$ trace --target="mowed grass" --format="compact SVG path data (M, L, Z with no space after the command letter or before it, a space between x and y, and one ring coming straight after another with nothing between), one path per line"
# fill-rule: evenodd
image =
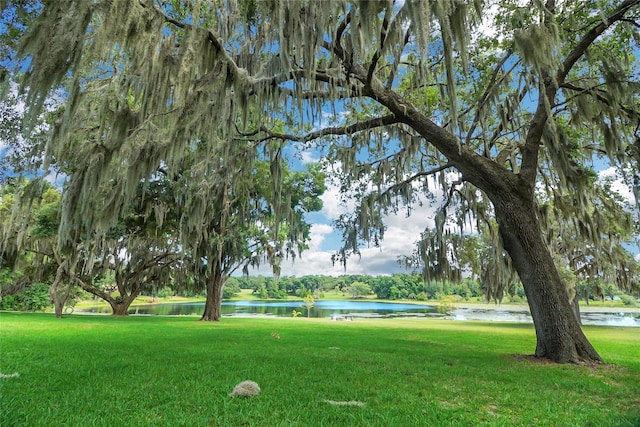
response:
M0 379L0 426L477 426L481 425L510 426L640 426L640 330L631 328L584 327L588 336L609 364L598 367L541 364L515 355L532 353L536 339L531 325L423 320L371 320L338 323L322 319L283 319L227 318L218 323L201 322L193 318L81 316L76 314L60 320L48 314L0 314L0 374L20 373L17 377ZM235 385L243 380L255 380L262 388L261 394L253 399L227 397ZM363 402L364 406L335 406L326 401Z

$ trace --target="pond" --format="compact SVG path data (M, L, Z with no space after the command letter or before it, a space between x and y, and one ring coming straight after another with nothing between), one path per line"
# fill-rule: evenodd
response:
M359 318L435 318L457 320L471 320L509 322L532 323L531 317L524 307L520 310L504 309L495 306L489 309L473 308L459 308L443 310L436 305L379 302L373 301L328 301L322 300L315 302L309 313L310 317L349 320ZM249 301L223 301L222 306L222 313L224 317L256 316L292 317L294 311L301 312L301 316L307 316L306 305L301 301L282 301L253 300ZM175 303L149 304L133 307L129 310L129 314L152 315L201 315L205 303ZM581 316L583 324L614 326L623 326L640 327L640 311L632 312L614 312L582 312ZM94 313L110 313L110 307L94 307L83 310Z

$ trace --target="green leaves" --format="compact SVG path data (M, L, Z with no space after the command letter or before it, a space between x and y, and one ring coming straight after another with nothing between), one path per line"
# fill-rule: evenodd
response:
M438 217L438 230L422 251L434 273L456 270L447 256L452 249L440 241L453 231L443 226L447 221L465 232L486 232L495 249L496 282L508 268L493 224L495 213L485 194L507 188L519 194L536 188L569 233L599 241L611 225L593 212L594 172L588 168L595 154L605 153L615 164L630 164L638 118L637 100L640 88L630 43L637 32L638 4L632 1L613 3L568 1L545 5L537 0L524 8L519 1L501 0L495 9L483 11L481 1L325 2L320 9L298 0L219 2L189 1L74 0L47 3L22 43L22 56L32 58L27 80L33 112L56 85L64 83L67 106L55 127L46 158L69 170L70 178L63 202L62 231L67 234L79 226L100 233L114 225L136 197L138 183L151 181L159 169L175 182L175 203L181 210L178 223L196 259L215 257L232 265L239 260L278 262L304 247L310 229L302 215L320 208L325 178L318 166L304 172L288 171L286 140L315 143L340 170L340 186L357 204L354 212L339 219L346 235L342 256L356 251L362 239L377 242L384 234L384 214L414 203L430 203L439 192L448 195ZM161 224L167 202L154 208ZM571 192L578 194L570 203L564 197Z

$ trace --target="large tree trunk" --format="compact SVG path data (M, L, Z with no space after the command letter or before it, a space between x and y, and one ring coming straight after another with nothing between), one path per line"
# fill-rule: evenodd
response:
M554 264L552 257L543 239L536 213L536 207L532 192L521 191L489 195L493 201L504 247L509 254L523 284L535 327L537 340L535 355L539 357L545 357L560 363L572 362L576 363L598 361L602 360L584 334L572 308L570 298Z
M132 292L132 293L121 298L115 298L110 297L107 301L110 305L112 309L112 316L128 316L128 311L130 306L137 297L140 291Z
M223 291L224 281L220 272L217 268L213 268L213 272L207 281L207 288L205 306L203 314L201 318L202 321L219 321L221 317L221 307Z
M114 300L108 300L108 301L112 309L112 315L115 316L128 316L128 311L130 304L125 302L126 301Z
M66 300L63 300L59 298L54 298L54 309L55 317L58 318L62 318L64 307Z

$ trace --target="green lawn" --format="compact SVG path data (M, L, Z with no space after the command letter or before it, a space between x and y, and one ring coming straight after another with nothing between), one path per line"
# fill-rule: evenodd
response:
M17 377L0 379L0 425L5 426L445 426L449 425L596 426L640 426L640 329L628 328L585 327L586 333L609 364L599 367L544 365L515 355L532 353L535 342L533 326L525 325L409 319L333 322L323 319L282 319L230 318L218 323L203 323L192 318L142 317L122 318L74 315L59 320L48 314L0 314L0 374L19 373ZM253 399L227 397L235 385L243 380L255 380L263 392ZM337 406L327 402L363 402L364 406Z

